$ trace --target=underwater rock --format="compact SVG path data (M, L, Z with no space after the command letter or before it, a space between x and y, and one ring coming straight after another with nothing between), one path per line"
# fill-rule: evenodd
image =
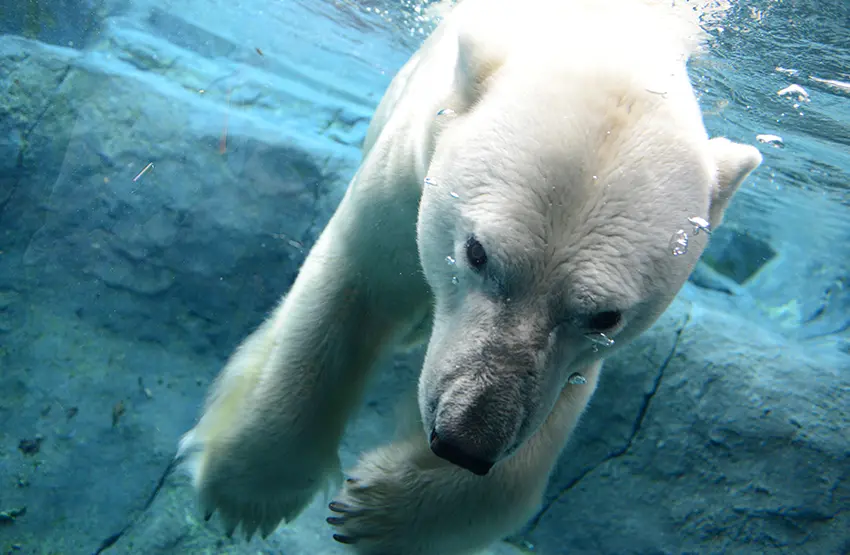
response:
M850 340L850 258L848 254L848 242L839 243L832 249L811 248L804 240L799 242L786 242L771 266L770 271L759 273L745 288L759 300L764 313L791 336L806 341L836 341L843 337L845 341Z
M182 338L198 350L215 349L223 356L289 286L309 246L331 214L359 160L358 142L327 134L329 117L354 135L365 133L370 108L324 92L312 94L303 85L247 67L239 80L222 79L232 71L141 31L105 24L103 47L85 53L9 36L0 38L0 67L9 72L0 109L11 116L0 120L0 158L3 162L0 213L7 240L0 264L0 285L20 286L23 266L27 286L39 288L41 297L57 292L56 305L118 333L163 343Z
M850 341L850 243L837 239L850 233L846 212L839 206L833 206L816 197L806 198L797 193L797 204L807 207L790 217L775 216L776 220L788 219L785 225L775 230L762 229L765 226L753 225L754 231L745 226L747 216L739 205L730 223L715 231L701 260L689 281L703 288L751 297L761 316L772 321L786 333L798 339L836 341L842 336ZM809 218L819 218L816 225Z
M743 284L753 277L775 257L777 253L767 240L758 237L750 233L739 230L733 226L722 226L713 235L702 258L702 263L710 267L718 273L739 284Z
M803 552L838 554L850 543L850 517L845 510L850 502L850 440L846 434L850 421L850 357L835 350L812 349L757 325L744 316L712 309L680 298L650 331L606 363L598 390L551 482L544 511L523 537L543 553L569 553L573 555L722 552L731 554ZM690 290L683 297L700 298Z
M357 76L351 88L326 86L305 64L336 58L343 47L305 42L320 34L304 16L261 20L243 3L231 7L253 26L274 30L262 44L266 56L229 35L235 20L206 2L183 2L157 9L148 0L136 0L122 15L101 20L83 51L6 34L0 37L0 418L9 434L0 434L0 496L5 506L40 507L0 531L0 549L19 545L22 552L91 553L135 519L166 469L178 437L191 426L210 381L235 346L287 289L309 246L338 203L360 160L359 145L386 77L360 59L338 72L327 63L324 71ZM18 449L21 437L45 437L38 453L27 456ZM194 505L168 506L185 523ZM201 529L206 548L214 550L221 537ZM110 553L135 552L126 542L110 547ZM122 0L106 0L108 12L121 11ZM368 426L354 434L359 438L375 429ZM287 52L280 40L300 47ZM162 533L151 542L172 540ZM219 17L218 30L207 23Z
M38 0L18 0L5 2L0 10L0 34L18 35L56 45L74 48L83 48L99 30L102 19L106 15L107 7L115 0L52 0L48 1Z
M688 280L696 286L706 289L717 291L732 295L738 295L742 294L742 287L737 283L725 275L715 270L704 262L699 261Z

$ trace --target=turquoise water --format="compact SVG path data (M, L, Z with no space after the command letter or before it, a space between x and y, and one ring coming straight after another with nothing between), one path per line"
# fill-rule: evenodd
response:
M256 327L288 287L360 163L359 147L371 116L389 82L431 29L428 4L355 0L148 0L0 1L0 554L346 553L326 523L326 500L318 499L296 522L264 540L226 540L218 517L204 523L185 478L169 473L177 441L195 422L207 388L237 344ZM598 394L552 476L541 510L528 526L492 549L492 553L592 554L729 553L850 554L850 416L850 4L844 0L719 2L704 23L712 50L690 66L709 133L758 146L765 160L737 194L692 280L653 328L607 363ZM414 377L422 352L398 355L376 379L340 449L344 467L352 467L360 453L385 442L393 430L395 402Z

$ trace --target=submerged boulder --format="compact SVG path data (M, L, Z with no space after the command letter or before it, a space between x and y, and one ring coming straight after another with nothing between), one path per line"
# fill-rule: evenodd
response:
M595 554L682 553L845 553L850 545L850 517L845 509L850 505L850 436L850 357L834 349L818 349L806 346L716 304L712 296L688 286L658 323L632 345L606 363L598 391L565 453L547 492L547 504L522 537L543 553Z
M261 313L269 309L290 284L308 248L333 211L359 161L359 140L365 132L370 107L324 92L313 92L284 78L249 69L236 81L228 79L228 69L137 30L108 28L109 49L81 52L14 37L0 38L0 65L11 77L3 82L0 152L3 167L0 206L7 248L0 264L0 280L17 288L39 288L41 300L55 292L54 305L118 333L165 344L179 338L201 351L212 349L225 354Z

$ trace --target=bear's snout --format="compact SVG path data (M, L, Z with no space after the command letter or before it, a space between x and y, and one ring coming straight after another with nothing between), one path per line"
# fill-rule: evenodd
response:
M467 453L460 447L439 437L435 430L432 430L430 437L430 447L433 453L439 457L455 465L465 469L477 475L482 476L487 474L494 464L493 461L481 459Z
M439 398L432 427L428 432L430 448L438 457L478 475L486 475L493 465L513 451L519 439L519 432L523 427L526 413L518 381L505 378L501 380L495 379L484 385L471 378L456 379Z

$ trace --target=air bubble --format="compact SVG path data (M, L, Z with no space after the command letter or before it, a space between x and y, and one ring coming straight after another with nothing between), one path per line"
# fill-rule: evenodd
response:
M782 138L780 136L772 134L760 134L756 136L757 141L777 147L782 147L784 143Z
M686 254L688 251L688 244L689 240L687 234L684 230L680 229L671 237L668 247L673 256L680 256Z
M709 222L703 218L697 216L693 216L688 218L689 223L694 226L693 234L698 235L701 230L710 235L711 233L711 226Z
M594 353L599 352L599 346L610 347L614 345L615 341L607 336L603 333L589 333L584 336L592 342L592 349Z
M585 334L585 337L592 342L595 346L600 345L605 347L609 347L614 345L615 341L607 336L603 333L596 332L598 333L591 333Z
M793 84L777 92L778 96L789 96L796 97L798 102L807 102L810 100L808 92L802 87L796 84Z
M587 379L579 373L572 373L568 379L568 383L574 385L583 385L587 383Z

